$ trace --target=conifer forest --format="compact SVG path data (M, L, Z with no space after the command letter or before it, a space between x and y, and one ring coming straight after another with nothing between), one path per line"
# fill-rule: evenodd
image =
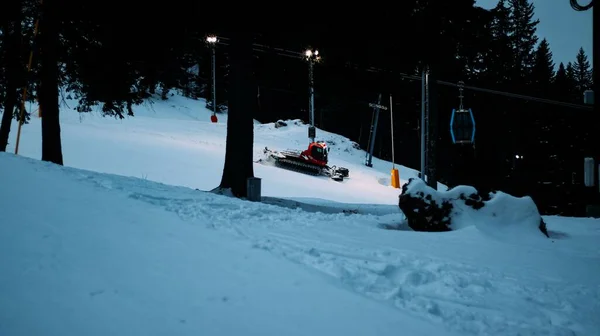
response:
M543 214L582 215L587 192L583 184L583 159L596 154L600 131L592 108L583 104L584 91L592 89L592 61L582 47L567 64L553 60L552 45L538 35L534 4L529 0L499 0L495 8L488 10L475 6L475 0L406 0L395 3L393 11L378 6L325 9L326 5L313 6L310 13L281 8L252 9L256 16L238 8L213 8L209 5L175 0L161 5L146 2L25 0L4 1L0 13L0 151L6 151L12 118L27 123L32 113L21 101L38 101L42 107L43 160L63 164L60 134L59 110L65 95L79 99L78 112L87 113L99 104L108 119L136 115L136 108L152 94L162 94L162 99L169 100L168 92L174 89L191 98L206 98L210 109L229 110L231 118L241 147L252 134L251 117L261 122L291 119L309 120L308 67L302 53L309 48L320 51L320 61L314 65L315 123L319 128L349 137L366 150L373 115L369 105L382 93L384 104L393 95L395 162L418 170L420 165L421 73L427 65L438 81L451 84L436 86L437 140L435 163L437 180L449 186L467 184L483 190L501 190L516 196L531 195ZM478 126L474 145L453 145L448 128L451 112L460 105L458 82L464 83L462 103L473 111ZM373 155L386 160L392 160L390 113L381 113ZM215 46L217 107L212 106L212 49L205 38L218 35L220 41ZM228 139L228 153L237 149ZM237 160L252 160L243 154Z

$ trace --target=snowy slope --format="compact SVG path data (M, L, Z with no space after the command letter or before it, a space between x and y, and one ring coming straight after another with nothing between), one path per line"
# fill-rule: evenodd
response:
M204 100L193 100L174 95L164 102L157 98L153 103L140 106L135 110L136 116L122 120L101 117L99 111L81 115L73 109L76 105L75 101L65 100L66 104L61 111L61 127L65 165L67 166L148 179L153 181L205 190L211 190L219 184L223 167L227 116L219 113L219 122L215 124L210 122L211 111L204 108ZM348 167L350 171L350 178L341 184L326 178L305 175L255 163L255 176L262 178L263 195L270 196L300 198L314 198L351 203L397 204L399 190L390 187L390 177L391 163L373 158L374 168L364 166L365 151L353 149L350 139L318 129L316 138L330 142L331 147L330 162L334 165ZM307 126L290 123L288 127L277 128L271 123L255 125L255 159L259 160L265 147L276 149L304 149L308 146ZM37 159L41 158L41 120L33 115L30 124L23 127L19 154ZM403 182L417 175L414 170L398 166ZM14 152L17 124L14 122L8 152Z
M545 217L552 239L527 238L520 233L517 213L507 223L490 222L482 226L483 216L469 218L479 222L450 233L425 233L381 228L403 222L397 206L399 190L388 187L390 163L374 160L374 168L363 167L364 152L353 149L350 140L318 130L319 138L335 142L330 156L334 164L349 167L351 178L341 183L255 164L255 174L263 179L264 203L251 203L193 189L210 190L219 184L224 155L225 123L212 124L202 102L176 97L139 110L138 116L121 121L63 109L62 131L66 165L95 172L63 168L8 154L0 155L0 335L74 335L191 334L224 335L244 333L250 335L397 335L600 335L600 220ZM267 124L255 126L255 157L263 147L296 148L307 144L305 125L277 129ZM40 155L39 120L33 116L31 124L23 127L22 154L38 159ZM400 166L402 180L415 176L415 171ZM499 206L505 212L516 211L519 205ZM490 224L508 229L490 232ZM49 193L63 187L55 199ZM309 204L281 199L289 197Z
M191 204L202 204L198 211L235 212L244 225L261 224L251 217L262 208L220 196L183 190L147 182L56 167L27 159L0 154L1 215L0 241L0 336L71 335L342 335L396 335L400 329L414 335L447 335L440 326L433 325L347 290L342 285L306 268L265 251L258 241L249 240L239 234L228 234L229 225L212 217L186 222L176 212L186 209L186 200L170 199L176 203L183 202L178 209L161 206L160 202L169 202L165 195L187 196ZM36 205L28 209L13 206L32 202Z
M596 219L586 221L553 217L547 219L553 240L511 241L491 236L473 226L452 233L438 234L383 230L377 226L387 216L310 212L238 200L219 195L137 179L57 167L4 153L0 157L0 215L0 335L222 335L448 335L599 335L600 326L599 248L600 224Z

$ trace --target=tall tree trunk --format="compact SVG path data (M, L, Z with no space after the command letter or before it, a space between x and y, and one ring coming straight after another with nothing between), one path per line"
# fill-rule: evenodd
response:
M4 105L4 110L0 127L0 152L6 151L11 125L18 96L17 91L19 87L19 82L25 82L20 80L21 66L20 61L21 45L20 41L21 37L21 29L20 0L10 1L7 10L9 18L3 28L4 34L4 39L3 44L6 49L6 68L7 74L6 79L7 83L6 88L6 93Z
M40 20L40 44L41 52L40 59L41 63L39 96L40 106L44 111L42 122L42 160L52 162L56 164L63 165L62 149L61 142L59 115L58 80L59 73L58 64L58 59L59 35L58 31L60 10L57 0L45 0L42 6L42 16Z
M235 197L245 197L247 192L247 179L254 176L253 169L253 142L254 138L253 111L256 102L255 97L252 69L252 34L245 32L233 32L231 38L230 50L231 74L231 88L229 94L229 103L227 127L226 150L225 161L220 188L225 189L230 188Z

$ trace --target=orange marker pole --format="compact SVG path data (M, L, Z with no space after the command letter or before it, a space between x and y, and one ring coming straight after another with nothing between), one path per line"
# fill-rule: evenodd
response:
M394 128L393 119L393 107L392 96L390 93L390 112L391 128L392 150L392 162L393 166L391 172L391 183L392 187L396 188L400 188L399 171L395 167L395 162L394 143L394 139L393 132Z

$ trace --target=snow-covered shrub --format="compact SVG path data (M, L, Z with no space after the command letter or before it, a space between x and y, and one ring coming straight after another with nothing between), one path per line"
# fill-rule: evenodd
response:
M435 190L427 185L420 179L412 178L402 188L402 192L399 198L399 207L406 217L409 225L414 231L440 232L455 230L474 225L481 231L496 235L499 231L504 234L515 235L530 234L539 235L540 231L547 236L546 226L533 200L529 197L523 197L519 198L500 192L481 193L471 186L458 186L444 192Z
M287 123L282 120L278 120L278 121L274 123L275 128L283 127L287 126Z

